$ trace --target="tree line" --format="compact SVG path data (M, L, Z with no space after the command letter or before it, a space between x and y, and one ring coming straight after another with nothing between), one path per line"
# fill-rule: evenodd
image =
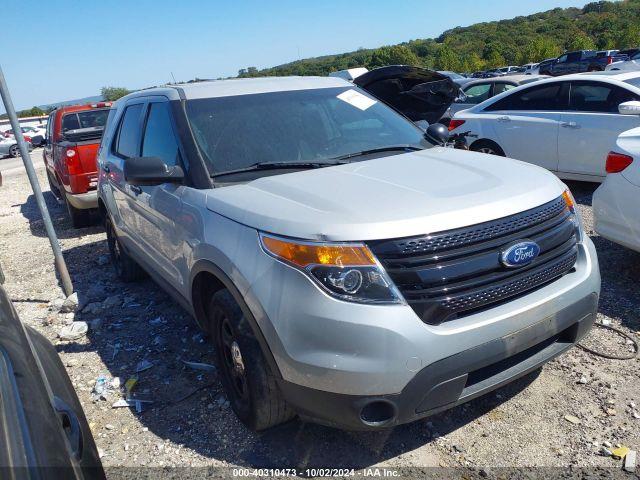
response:
M411 40L400 44L371 49L361 48L354 52L304 59L262 70L252 67L239 70L238 77L294 75L317 75L324 76L333 71L357 67L373 68L394 64L416 65L438 70L448 70L460 72L471 72L511 65L519 65L556 57L565 51L588 49L620 49L640 46L640 0L625 0L620 2L602 1L589 3L582 8L555 9L527 16L520 16L512 19L474 24L468 27L457 27L445 32L437 38Z

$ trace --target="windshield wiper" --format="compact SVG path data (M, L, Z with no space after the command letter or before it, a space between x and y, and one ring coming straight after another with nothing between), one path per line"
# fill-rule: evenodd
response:
M303 169L307 168L309 169L326 167L329 166L342 165L349 162L337 161L337 159L332 159L332 161L322 162L259 162L246 167L217 173L211 175L212 178L233 174L261 170L284 169L296 169L298 168Z
M424 149L413 145L396 145L394 146L390 146L373 149L365 150L344 155L332 158L335 160L346 160L352 158L366 155L371 154L387 152L400 151L419 151Z

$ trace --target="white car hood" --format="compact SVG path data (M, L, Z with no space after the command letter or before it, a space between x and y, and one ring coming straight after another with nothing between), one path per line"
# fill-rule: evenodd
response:
M212 189L207 192L206 205L209 210L256 229L280 235L306 239L342 241L384 239L431 233L474 224L514 214L553 200L563 193L564 186L555 176L540 167L510 159L490 155L438 147L432 149L337 166L260 178L249 183Z

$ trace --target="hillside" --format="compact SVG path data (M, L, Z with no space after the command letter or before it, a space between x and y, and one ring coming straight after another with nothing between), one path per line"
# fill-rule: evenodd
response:
M392 64L422 65L429 68L467 72L507 65L522 64L557 56L565 50L626 48L640 46L640 0L626 0L619 2L604 1L589 3L583 8L556 9L531 15L505 20L475 24L467 27L457 27L447 31L435 39L419 39L395 45L340 54L305 59L274 67L261 70L251 67L239 71L239 77L286 75L325 75L332 71L360 66L365 66L369 68Z

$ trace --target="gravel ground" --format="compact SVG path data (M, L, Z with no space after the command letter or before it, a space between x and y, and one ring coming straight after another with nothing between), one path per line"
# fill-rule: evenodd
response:
M23 321L43 333L56 347L78 393L106 467L141 466L356 467L478 467L483 477L500 467L592 467L621 469L621 461L599 454L604 442L640 449L640 360L607 360L575 348L537 372L481 398L431 418L385 432L351 433L296 421L259 435L246 430L233 414L225 398L215 372L190 369L183 361L214 363L212 348L185 312L149 279L137 284L120 283L108 262L106 241L102 227L72 230L64 211L48 190L43 169L39 167L40 179L80 301L87 306L74 317L91 323L87 336L75 341L61 341L57 334L75 315L58 312L63 297L54 273L52 257L42 223L25 174L9 175L0 191L0 257L7 279L6 287ZM587 230L598 248L603 281L598 321L605 320L640 340L640 255L604 240L594 233L591 201L594 185L571 183ZM138 398L152 400L141 414L130 408L112 408L112 404L123 397L118 390L107 391L105 399L95 399L91 392L99 375L124 382L135 374L136 366L144 360L153 366L139 373L134 392ZM628 352L631 347L605 329L595 328L585 343L614 353ZM36 164L41 165L40 152L32 154Z

